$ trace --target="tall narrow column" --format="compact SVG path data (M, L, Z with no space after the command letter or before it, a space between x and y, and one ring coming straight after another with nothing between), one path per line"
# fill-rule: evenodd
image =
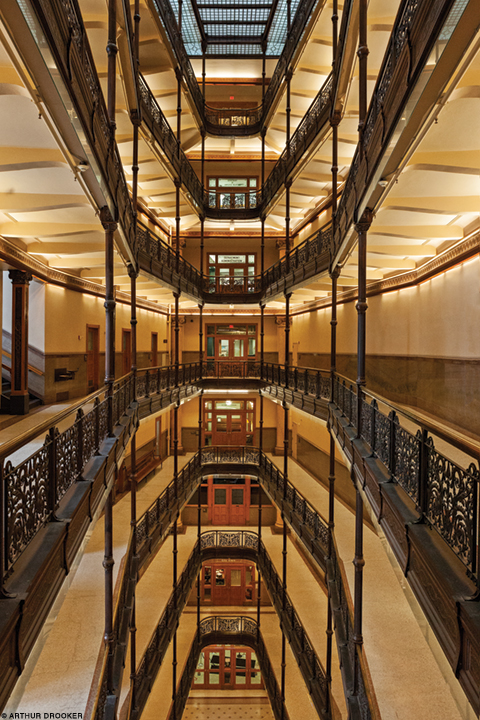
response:
M180 253L180 227L181 223L180 210L180 193L181 183L179 179L174 179L175 189L176 204L175 227L175 267L177 274L179 273Z
M178 415L179 402L178 398L179 376L179 293L174 293L175 303L174 328L174 361L175 383L175 387L177 390L177 395L175 401L173 418L174 422L173 435L174 465L174 495L177 500L178 494Z
M371 211L366 210L363 216L356 224L356 228L358 235L358 298L356 306L357 314L357 437L360 438L362 431L362 389L365 384L366 328L366 312L367 308L366 293L367 233L372 218ZM353 638L356 646L359 651L363 643L363 569L364 565L363 550L363 499L357 486L356 493L355 536L355 549L354 566L355 570L354 589L354 629ZM367 0L360 0L359 29L359 46L358 50L359 64L359 125L358 125L360 157L363 158L364 149L363 144L367 105L367 58L368 54L367 39ZM360 671L357 652L354 681L356 693L359 686L358 679Z
M136 304L136 283L137 273L132 265L128 265L128 270L131 282L131 318L130 322L131 328L132 387L133 389L132 398L135 403L136 399L137 350L137 327ZM132 555L136 556L136 536L135 532L137 516L137 468L136 445L136 428L135 426L131 441L131 460L130 483L131 511L130 525L133 532L132 541ZM130 620L130 681L131 703L132 707L135 707L135 682L134 682L136 670L136 606L135 595L136 589L134 586L134 596L132 602L132 610Z
M330 423L328 423L329 437L329 504L328 525L329 529L328 540L328 556L332 556L334 537L333 538L335 519L335 440ZM331 337L330 378L331 382L330 395L330 402L334 403L334 394L336 367L336 340L337 318L337 282L339 273L338 266L330 269L330 275L332 282ZM335 241L338 186L338 125L341 117L334 112L330 119L332 131L332 236ZM327 625L326 633L327 637L326 660L326 678L329 689L327 696L327 710L330 711L331 701L333 626L332 598L329 584L328 586ZM332 67L335 76L338 44L338 0L333 0L332 21Z
M208 278L204 279L204 232L205 216L203 211L200 216L200 272L205 289L208 291ZM205 191L205 132L202 127L201 134L202 139L201 146L201 178L204 200L208 207L208 192Z
M115 375L115 308L114 285L114 235L116 225L107 208L103 207L100 213L101 221L105 231L105 300L106 322L105 357L105 373L106 395L108 399L108 433L112 437L114 424L113 409L113 387ZM104 639L107 652L109 656L107 682L107 692L113 692L113 568L114 564L113 553L113 487L108 494L105 505L104 524L104 556L103 565L105 572L105 624ZM116 100L116 57L117 53L116 36L116 0L108 0L107 80L107 108L110 127L110 143L109 152L113 154L115 146L115 138L116 124L115 120Z
M28 370L28 327L29 305L29 285L33 276L29 273L18 270L9 270L9 277L12 282L12 325L11 348L11 384L10 413L22 415L29 413Z

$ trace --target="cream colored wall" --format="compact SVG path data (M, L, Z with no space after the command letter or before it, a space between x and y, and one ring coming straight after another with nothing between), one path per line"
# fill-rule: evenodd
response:
M52 285L45 285L45 353L84 353L86 349L86 324L98 325L100 329L100 353L105 351L105 311L103 299ZM166 316L139 308L137 308L137 351L142 352L149 352L151 348L151 332L157 332L159 353L164 347L162 340L167 337ZM130 306L117 302L116 309L116 350L121 351L121 329L130 329Z
M480 261L478 257L416 286L368 298L367 323L367 354L457 358L480 358L480 340L478 334L472 330L480 324L480 295L479 291ZM292 343L298 342L298 352L319 353L328 353L330 348L330 324L331 309L326 309L293 317L291 337ZM338 305L337 348L339 353L356 353L357 315L354 302Z

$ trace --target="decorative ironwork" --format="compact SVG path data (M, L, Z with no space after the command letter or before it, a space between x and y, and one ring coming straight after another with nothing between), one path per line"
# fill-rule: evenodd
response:
M47 438L42 448L27 459L15 467L8 461L5 466L5 480L7 503L7 527L6 542L8 563L12 565L18 558L28 544L49 519L51 508L49 504L49 446L51 441Z
M394 434L394 456L395 460L394 479L413 500L418 506L419 500L418 492L419 488L420 458L421 433L418 430L415 436L400 426L399 419L395 416L391 427Z
M472 462L467 471L434 449L433 439L429 438L426 444L428 459L427 504L427 517L435 528L466 566L475 571L476 559L476 540L478 509L478 487L480 476L478 469Z

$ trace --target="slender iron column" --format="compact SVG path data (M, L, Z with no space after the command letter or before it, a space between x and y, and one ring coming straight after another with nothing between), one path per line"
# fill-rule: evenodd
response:
M208 193L205 192L205 132L202 128L201 133L202 140L201 145L201 180L205 201L208 205ZM200 273L202 276L202 281L207 284L203 278L204 272L204 230L205 216L202 211L200 218Z
M329 529L328 540L328 556L332 557L333 545L335 498L335 441L331 427L328 422L329 438L329 506L328 525ZM336 340L337 318L337 282L339 274L338 266L330 271L332 283L331 331L331 350L330 373L331 377L330 402L334 402L334 390L336 367ZM333 113L330 119L332 130L332 235L335 239L338 187L338 125L341 118L338 114ZM328 591L327 618L326 678L329 690L327 694L327 710L330 711L331 703L333 624L332 600L329 585L327 585ZM338 43L338 0L333 0L332 18L332 67L335 75Z
M113 409L113 388L115 373L115 309L114 286L114 235L116 224L105 206L101 211L100 216L105 232L105 299L106 321L105 372L106 393L108 400L108 432L112 437L114 424ZM105 572L105 625L104 638L106 650L109 656L108 668L107 689L109 693L113 691L113 570L114 563L113 554L113 489L109 492L105 505L104 528L104 556L103 565ZM116 41L116 0L109 0L108 5L107 79L107 109L110 126L110 140L109 153L113 154L115 146L116 67L117 46Z
M131 318L130 323L131 327L132 383L132 399L136 401L137 352L137 328L136 305L136 282L137 274L133 266L129 264L128 269L131 282ZM131 462L130 483L131 513L130 524L133 532L132 539L132 555L135 556L137 551L136 546L136 536L135 532L137 517L137 470L136 447L136 425L131 442ZM135 597L136 587L134 587L134 595L132 603L132 610L130 618L130 680L131 706L135 708L135 695L136 651L136 604Z
M356 306L357 312L357 435L360 439L362 432L362 389L365 384L366 326L366 312L367 308L366 295L367 233L372 219L372 212L367 209L356 225L358 236L358 298ZM363 568L365 563L363 556L363 499L357 487L356 494L355 537L355 549L354 566L355 570L354 587L354 629L353 640L359 652L363 643L362 625L363 603ZM367 0L360 0L359 31L359 47L357 52L359 59L359 123L358 128L361 157L363 157L363 142L367 103L367 59L368 55L367 38ZM354 681L355 685L353 692L357 692L360 669L359 664L359 656L358 651L355 657L356 661Z
M178 275L179 272L180 246L180 225L181 221L180 212L180 193L181 183L179 179L175 179L174 181L176 193L176 205L175 228L175 268Z
M173 589L174 611L176 611L178 598L177 599L178 560L177 562L178 548L178 511L173 526L173 548L172 552L173 558ZM178 663L177 654L177 630L175 629L172 640L172 651L173 655L172 660L172 701L173 705L172 710L172 720L176 720L176 701L177 679L177 667Z
M200 377L204 376L203 375L203 303L199 305L199 355L200 373Z
M175 380L175 387L178 393L179 382L179 293L174 293L175 303L174 328L174 358ZM174 406L173 420L174 424L173 431L174 468L174 496L176 500L178 497L178 442L178 411L179 405L178 394Z

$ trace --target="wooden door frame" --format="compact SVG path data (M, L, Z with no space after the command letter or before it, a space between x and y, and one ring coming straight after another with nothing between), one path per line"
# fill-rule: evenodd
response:
M151 367L158 367L158 332L151 331ZM153 341L155 337L155 350L154 345Z
M128 374L131 370L132 351L131 342L132 336L132 332L131 328L122 328L121 346L122 358L122 372L121 376ZM125 370L126 360L125 356L124 345L124 336L128 334L128 352L127 359L129 359L129 367Z
M88 323L86 325L86 349L87 371L87 395L92 392L95 392L99 387L99 374L100 336L100 325L96 325ZM88 387L88 356L90 352L94 352L94 378L93 389ZM88 340L89 330L93 330L96 331L94 336L96 339L96 348L92 351L88 351Z

